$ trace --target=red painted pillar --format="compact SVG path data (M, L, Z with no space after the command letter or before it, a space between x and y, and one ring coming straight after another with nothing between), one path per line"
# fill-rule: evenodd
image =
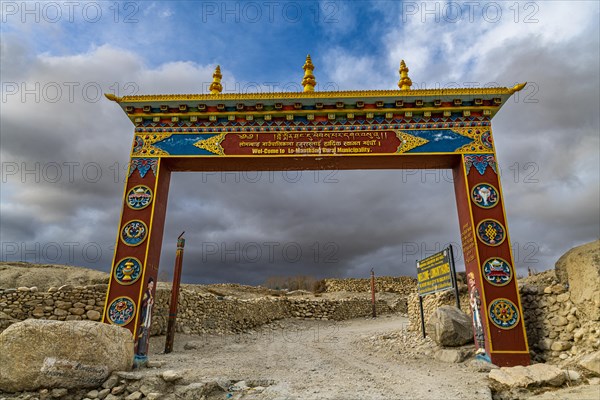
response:
M148 341L162 242L170 178L170 170L163 165L160 158L132 158L124 193L121 218L115 249L109 285L104 309L103 322L110 323L125 327L133 333L135 341L136 364L144 363L147 358Z
M473 315L473 325L477 352L480 357L488 358L495 364L501 366L528 365L530 360L521 304L502 197L495 153L461 155L461 161L453 170L456 198L469 291L470 304Z

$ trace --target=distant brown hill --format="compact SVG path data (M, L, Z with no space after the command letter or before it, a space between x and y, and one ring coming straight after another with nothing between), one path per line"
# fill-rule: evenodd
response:
M46 290L51 287L58 287L69 284L79 286L97 284L108 284L109 274L104 272L99 271L86 268L62 265L40 264L35 264L24 262L2 262L0 265L0 289L7 288L15 288L24 286L29 287L37 286L39 290Z

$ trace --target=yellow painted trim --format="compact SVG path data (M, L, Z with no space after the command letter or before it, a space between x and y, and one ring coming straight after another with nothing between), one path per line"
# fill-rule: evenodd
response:
M529 354L531 353L527 350L528 351L520 351L516 350L514 351L493 351L490 353L499 354Z
M514 253L512 247L512 243L510 237L508 226L508 221L506 215L504 204L504 201L502 200L502 214L504 218L504 224L506 239L508 242L509 250L509 254L511 261L511 265L513 269L514 277L513 281L516 294L519 311L522 315L521 316L521 323L523 335L527 352L529 354L529 348L528 341L525 324L525 320L524 311L522 305L520 293L518 285L516 266L514 260ZM497 172L498 187L500 198L503 199L502 185L501 181L501 177ZM496 161L497 166L498 164L498 159L495 150L493 154ZM497 171L500 171L499 166ZM490 131L491 133L491 126Z
M459 156L465 153L456 153L452 152L442 153L413 153L406 152L402 153L364 153L356 154L358 153L338 154L317 153L309 154L288 154L266 155L219 155L215 154L211 155L164 155L160 156L152 155L146 155L142 156L138 155L132 155L136 158L217 158L252 158L256 159L267 158L290 157L300 158L313 157L317 157L321 158L325 156L330 157L345 157L350 156L354 157L361 156L393 156L416 155L432 156L439 155L455 155ZM489 154L489 152L471 152L468 154Z
M469 209L469 216L471 224L473 238L475 242L475 246L477 263L477 268L480 280L481 291L481 295L483 300L483 309L485 310L486 326L487 335L490 349L489 350L490 354L493 350L493 345L491 337L490 324L488 312L487 299L485 292L484 278L481 269L481 264L478 245L476 232L475 231L475 225L473 217L472 204L471 206L470 196L471 188L470 188L465 166L464 154L462 154L461 157L462 166L465 184L465 190L468 197L470 201L467 201Z
M116 266L115 264L117 252L121 234L121 229L118 230L115 242L111 267L111 272L108 286L105 297L104 308L102 317L102 321L107 320L106 315L107 310L109 305L108 302ZM126 178L124 185L122 199L122 206L119 221L119 228L123 222L123 214L125 210L126 204L126 199L129 176L128 174ZM129 167L127 170L127 174L129 173ZM135 134L133 139L135 142Z
M151 214L149 224L148 235L146 244L146 248L144 257L143 270L142 272L140 290L138 296L138 305L141 303L142 297L146 287L146 271L148 267L147 263L148 255L151 243L151 236L153 224L155 210L156 198L154 198L152 204ZM161 165L160 158L157 162L157 165L154 188L154 197L156 194L156 190L159 184ZM136 312L134 330L133 332L134 344L137 342L137 338L138 322L139 312ZM156 290L157 284L155 280L154 284Z
M352 98L359 97L363 98L378 97L391 97L395 98L443 96L458 95L511 95L515 92L523 89L526 84L519 84L511 88L503 87L481 88L460 88L438 89L390 90L364 90L346 91L302 92L276 92L252 93L188 94L139 95L126 96L120 97L110 94L104 94L108 99L119 103L124 102L172 101L247 100L323 99L324 98Z
M489 126L475 126L465 127L453 126L449 127L421 128L412 127L410 128L400 128L390 127L380 128L379 125L401 125L399 124L385 122L381 123L374 122L370 122L358 126L368 126L370 129L362 130L341 129L340 126L333 130L313 130L301 129L301 127L295 127L289 128L284 131L278 131L274 130L278 126L270 127L264 127L265 131L229 131L211 132L205 131L183 132L142 132L134 131L134 140L136 136L150 136L155 135L168 137L180 135L189 135L194 134L211 135L215 136L223 134L261 135L266 134L289 134L293 133L312 134L335 133L342 133L347 134L369 132L373 131L378 132L391 131L398 132L427 130L432 131L438 130L443 131L450 130L459 135L469 139L475 140L474 138L461 134L457 129L467 128L472 129L480 129L489 128ZM180 127L184 128L215 129L215 127ZM167 129L172 129L175 127L145 127L148 129L154 129L158 128ZM461 122L444 122L451 124L458 124ZM492 154L491 149L487 149L486 152ZM409 123L414 126L417 123ZM436 124L442 122L435 122ZM227 128L234 128L230 126Z
M150 119L154 117L159 117L168 118L177 117L182 118L194 116L198 117L219 116L225 117L230 116L238 116L242 118L249 115L256 117L267 115L278 117L284 117L287 115L307 115L312 114L322 116L326 116L329 114L338 114L341 116L346 116L345 114L352 113L356 116L353 119L368 113L383 114L390 112L395 112L399 114L407 112L411 112L418 114L429 111L428 112L453 110L457 112L468 110L469 111L477 111L490 110L495 111L499 110L500 106L457 106L441 107L394 108L360 109L353 108L316 110L291 110L251 111L243 112L245 111L190 112L182 113L178 112L170 113L166 113L162 112L158 113L127 113L130 119L141 118L145 118Z

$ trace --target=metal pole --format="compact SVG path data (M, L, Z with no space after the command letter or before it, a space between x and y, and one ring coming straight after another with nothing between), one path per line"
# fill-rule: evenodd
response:
M167 334L165 346L165 353L170 353L173 349L177 312L182 265L183 255L185 243L183 236L185 232L182 232L177 239L177 247L171 295L168 321Z
M456 306L459 310L461 308L460 305L460 300L459 293L456 276L456 272L453 253L453 248L451 244L449 247L451 274L452 281L454 288L455 292Z
M371 281L372 307L372 317L375 318L376 318L376 311L375 292L375 280L374 271L375 270L371 269Z
M426 337L425 326L424 318L423 299L420 295L419 298L419 302L421 321L421 326L423 337L424 338Z

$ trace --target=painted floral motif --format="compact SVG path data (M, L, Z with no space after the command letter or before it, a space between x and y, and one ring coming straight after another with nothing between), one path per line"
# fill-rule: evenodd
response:
M490 258L483 263L483 274L486 280L491 284L497 286L503 286L507 284L511 281L513 273L510 264L505 260L498 257L494 257Z
M479 155L475 154L471 154L469 155L465 155L464 158L466 173L468 175L472 167L474 166L480 175L484 175L485 171L489 165L496 174L497 172L497 164L495 160L494 155L490 154L483 154Z
M479 207L488 209L496 206L498 202L499 198L498 192L496 188L492 185L487 183L481 183L474 186L471 192L471 198L474 203Z
M132 153L139 153L143 147L144 145L144 140L139 136L135 136L134 141Z
M517 306L510 300L504 298L500 298L491 302L489 309L489 317L492 323L499 328L504 329L511 329L515 327L519 321L520 318Z
M118 282L123 285L128 285L132 284L137 281L141 274L141 262L137 259L132 257L128 257L119 261L119 262L115 268L114 276L117 281Z
M136 220L132 220L127 223L121 230L121 240L126 244L130 246L136 246L142 243L146 239L148 231L146 225L142 221Z
M126 197L127 205L131 208L135 210L140 210L145 208L151 203L152 199L152 190L148 187L143 185L139 185L134 187L128 192Z
M498 221L491 219L487 219L480 222L477 227L477 235L480 241L490 246L498 246L505 240L506 236L506 231L504 227Z
M147 172L151 169L156 177L158 164L158 160L155 158L132 158L130 164L129 173L129 177L137 169L139 173L141 178L144 178Z
M134 302L130 298L122 296L117 298L109 305L107 313L109 321L115 324L123 326L127 324L131 321L134 316L135 306Z

